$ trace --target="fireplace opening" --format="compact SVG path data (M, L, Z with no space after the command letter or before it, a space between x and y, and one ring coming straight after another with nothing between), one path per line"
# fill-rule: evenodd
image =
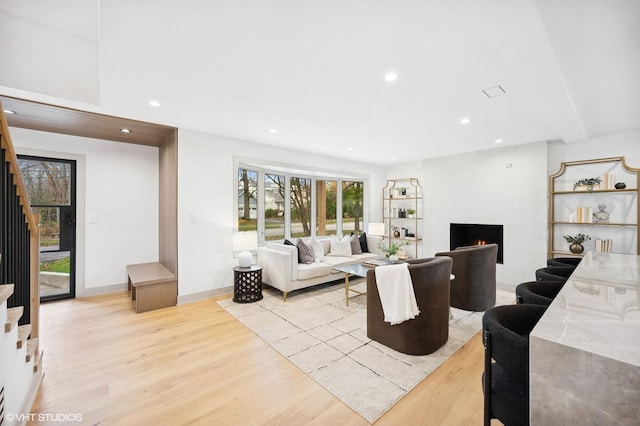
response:
M482 245L494 243L498 244L497 263L503 264L503 225L475 224L450 223L450 250L454 250L459 247L477 245Z

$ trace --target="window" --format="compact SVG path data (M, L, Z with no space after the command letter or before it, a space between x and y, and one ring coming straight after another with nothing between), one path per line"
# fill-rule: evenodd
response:
M258 172L240 168L238 170L238 231L257 231L257 184Z
M311 236L311 178L291 177L290 191L291 207L291 233L292 237Z
M264 176L264 224L265 229L264 236L264 240L281 240L285 238L285 190L286 192L284 176L266 173Z
M363 181L343 180L339 178L306 176L296 173L290 174L281 169L277 171L264 169L254 166L248 166L238 163L237 174L237 231L257 231L259 242L282 240L286 238L348 234L352 232L363 232L364 212Z
M316 192L317 196L316 207L316 235L320 236L331 235L335 235L337 232L336 224L337 198L337 181L333 180L324 180L318 179L316 182Z
M359 181L343 181L342 186L342 234L347 235L353 232L358 233L362 232L363 226L363 182Z

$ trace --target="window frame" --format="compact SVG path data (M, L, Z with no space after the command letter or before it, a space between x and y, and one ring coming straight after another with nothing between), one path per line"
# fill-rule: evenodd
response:
M284 209L284 239L291 239L291 177L311 179L311 204L310 209L311 237L316 237L317 213L317 180L336 181L336 236L342 237L342 198L343 182L361 181L363 185L363 213L362 218L365 229L369 219L369 177L363 176L345 175L318 170L300 170L299 166L267 165L256 165L256 160L244 159L235 159L234 164L234 220L233 231L238 232L238 222L239 203L238 196L239 184L238 179L239 169L245 169L257 173L257 225L258 245L262 246L269 242L278 241L279 240L265 240L265 187L264 180L266 174L284 176L285 186ZM329 236L321 236L318 238L326 238Z

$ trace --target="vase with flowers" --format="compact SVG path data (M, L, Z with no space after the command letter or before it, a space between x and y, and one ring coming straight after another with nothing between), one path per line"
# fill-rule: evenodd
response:
M563 236L568 243L570 243L570 249L571 253L578 254L582 253L584 251L584 247L582 245L583 242L591 239L589 236L581 233L579 233L574 236L566 235Z

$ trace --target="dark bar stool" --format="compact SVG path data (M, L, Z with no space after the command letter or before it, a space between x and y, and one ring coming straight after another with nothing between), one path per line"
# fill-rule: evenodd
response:
M549 306L565 284L565 281L532 281L519 284L515 289L516 295L517 304L532 304L545 306Z
M489 426L492 418L500 420L505 426L520 425L529 425L529 334L546 310L544 306L526 304L497 306L489 309L483 314L483 341L485 349L484 372L482 377L484 397L484 425Z
M553 267L557 266L566 267L577 267L580 262L583 258L567 257L560 257L558 258L551 258L547 260L547 267Z
M535 271L535 275L536 281L566 281L574 271L576 269L573 267L568 267L557 266L551 267L541 268Z

